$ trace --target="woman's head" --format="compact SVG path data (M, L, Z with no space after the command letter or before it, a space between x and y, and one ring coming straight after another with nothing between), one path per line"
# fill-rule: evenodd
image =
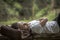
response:
M18 23L13 23L12 26L12 28L17 29L23 29L21 30L26 29L28 28L28 23L24 22L16 22Z
M17 23L13 23L11 26L12 28L17 29L18 29L18 24Z
M25 22L19 22L17 23L19 27L19 29L23 29L21 30L26 29L27 25L27 23Z

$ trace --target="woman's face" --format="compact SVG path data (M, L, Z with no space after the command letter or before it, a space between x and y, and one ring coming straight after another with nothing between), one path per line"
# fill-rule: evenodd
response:
M18 24L20 29L25 30L23 29L28 29L28 24L25 22L21 23Z

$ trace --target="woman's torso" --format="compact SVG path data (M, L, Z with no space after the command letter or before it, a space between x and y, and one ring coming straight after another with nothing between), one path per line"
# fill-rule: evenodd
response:
M41 26L40 21L36 20L32 20L34 21L28 22L30 23L30 27L33 33L34 32L39 34L42 33L55 33L59 32L59 27L56 21L50 21L46 23L44 27Z

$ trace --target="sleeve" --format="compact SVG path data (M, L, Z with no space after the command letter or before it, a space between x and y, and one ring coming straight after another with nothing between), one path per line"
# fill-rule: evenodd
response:
M58 33L59 31L59 27L56 21L49 21L51 22L47 22L47 26L46 26L51 33Z

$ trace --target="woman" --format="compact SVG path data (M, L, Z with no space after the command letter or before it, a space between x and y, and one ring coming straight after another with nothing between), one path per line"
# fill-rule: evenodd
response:
M48 19L46 18L41 18L43 19L35 20L31 21L27 23L25 22L17 22L17 26L16 25L16 24L11 26L14 28L15 27L18 27L18 29L25 30L29 30L30 28L32 32L40 34L43 33L58 33L59 31L59 26L57 22L58 21L48 21Z
M18 30L27 30L26 32L28 31L28 34L30 32L30 28L32 32L36 33L41 34L41 33L58 33L59 32L59 26L60 24L59 23L60 23L60 19L59 18L60 18L60 13L57 18L56 18L57 20L48 22L48 20L46 18L43 18L38 20L33 20L33 21L26 23L25 22L17 22L17 23L13 23L12 26L7 28L7 27L1 27L1 34L2 34L13 39L17 39L17 37L14 37L15 34L17 36L15 33L17 33ZM22 34L23 35L24 33L23 32L20 34L20 39ZM19 29L16 31L16 29ZM4 30L7 30L7 31L4 31ZM18 32L18 34L20 33ZM13 33L13 35L11 35ZM19 36L18 39L19 39ZM59 20L57 21L57 20ZM11 28L11 27L13 27ZM11 32L11 31L13 31ZM4 33L4 32L6 32ZM13 28L14 28L14 29ZM8 32L7 31L8 31ZM9 31L10 31L10 32ZM16 31L16 32L15 32ZM21 31L20 31L21 32ZM9 34L9 35L8 34ZM12 37L13 36L13 37Z

